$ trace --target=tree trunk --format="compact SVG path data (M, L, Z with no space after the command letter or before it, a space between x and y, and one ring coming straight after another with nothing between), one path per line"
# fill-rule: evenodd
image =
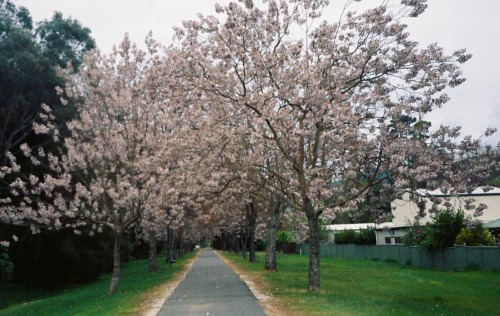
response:
M274 201L270 206L270 220L268 223L266 235L266 245L265 266L265 270L273 271L277 271L276 250L276 237L277 231L279 224L279 216L282 210L283 203L280 201Z
M247 246L248 236L246 233L240 237L242 252L242 257L245 261L247 257Z
M169 226L167 229L167 243L168 247L167 256L167 262L170 266L171 265L174 263L174 250L175 252L174 246L175 244L174 229L173 229Z
M175 258L181 258L184 254L184 244L182 234L182 229L180 229L178 230L177 241L177 257Z
M159 270L157 259L157 244L156 233L152 230L150 230L149 235L149 261L148 272L155 272Z
M257 217L257 208L256 208L254 203L250 203L250 210L249 208L250 213L248 219L248 227L249 249L249 261L251 262L255 262L256 258L255 251L255 229Z
M223 251L227 251L228 249L227 235L224 230L223 232L222 230L221 235L221 248Z
M310 252L309 259L309 269L308 284L309 290L316 291L320 290L320 245L319 222L319 215L321 214L315 211L311 202L309 198L304 198L304 206L308 220L309 236L308 235L309 241Z
M256 261L255 244L255 227L250 231L249 238L249 262L254 262Z
M240 251L239 239L236 232L233 232L231 235L232 251L237 255L239 255Z
M121 267L121 233L119 232L115 232L114 242L113 263L113 268L111 282L108 291L108 295L112 295L117 292L119 281L120 281Z
M179 252L179 239L177 235L176 237L173 238L175 238L173 255L173 260L174 262L180 257Z

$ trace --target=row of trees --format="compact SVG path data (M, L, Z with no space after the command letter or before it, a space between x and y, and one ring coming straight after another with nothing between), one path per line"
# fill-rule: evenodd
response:
M238 231L252 242L260 224L267 237L266 269L276 269L275 242L280 219L284 216L303 229L310 244L308 289L320 289L319 239L321 218L332 219L337 213L355 209L366 200L389 201L407 190L425 186L446 191L451 188L472 189L491 167L490 155L479 155L481 141L466 137L459 141L459 129L443 126L431 132L422 117L449 101L443 89L456 86L464 82L458 65L471 57L463 50L447 55L436 44L420 49L406 31L405 18L418 16L425 8L425 1L403 1L399 4L385 2L363 13L346 12L338 22L321 21L321 11L329 3L319 0L265 1L260 7L250 0L215 6L216 16L202 16L177 28L175 42L165 49L148 35L144 52L126 38L108 56L95 50L85 56L77 74L68 66L59 73L66 80L57 91L62 104L74 105L75 114L61 129L53 106L45 106L33 128L39 137L51 139L51 148L29 143L20 146L20 156L8 152L0 175L8 187L0 206L0 218L13 224L30 223L33 229L70 227L78 233L85 226L93 235L106 229L112 232L115 241L113 275L108 293L116 292L120 273L120 239L132 227L140 227L146 236L154 236L173 228L182 229L185 241L217 234L221 228L230 233Z

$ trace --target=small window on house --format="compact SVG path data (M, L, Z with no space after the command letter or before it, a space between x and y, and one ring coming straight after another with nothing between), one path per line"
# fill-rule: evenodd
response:
M401 237L385 237L385 243L388 244L401 244L402 242Z

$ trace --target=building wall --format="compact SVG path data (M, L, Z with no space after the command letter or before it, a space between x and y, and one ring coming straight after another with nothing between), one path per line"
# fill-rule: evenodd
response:
M397 228L398 229L392 228L394 229L390 229L378 230L376 232L376 239L377 245L393 245L402 244L402 239L404 235L405 237L406 231L405 229Z
M483 215L479 219L484 223L486 223L500 218L500 195L496 194L491 194L489 195L476 195L468 196L450 197L450 202L457 209L462 209L466 215L474 216L473 215L474 210L465 210L464 207L465 204L464 199L472 198L475 200L474 204L477 205L481 202L489 207L483 211ZM415 217L418 213L418 208L416 204L410 200L410 193L405 193L402 198L396 200L391 203L392 211L394 217L392 222L396 226L404 226L415 221ZM430 218L428 215L427 217L419 220L421 224L426 224ZM427 203L427 209L431 208L432 204L429 200Z

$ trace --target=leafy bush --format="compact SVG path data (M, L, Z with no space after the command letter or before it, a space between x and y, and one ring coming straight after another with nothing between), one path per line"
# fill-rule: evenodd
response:
M4 284L10 281L11 278L13 273L14 267L14 266L10 258L8 249L8 245L3 243L4 242L0 242L0 285Z
M266 241L261 239L257 239L255 242L255 251L265 251L266 249Z
M358 233L353 230L349 230L343 231L335 235L335 244L345 244L368 245L375 245L376 241L375 230L373 229L365 229Z
M438 213L434 216L431 223L427 224L425 231L425 236L420 246L429 250L450 247L454 245L457 236L464 227L464 213L461 211L454 212L450 210L446 210Z
M485 228L480 224L478 224L471 228L462 228L462 229L456 238L455 243L458 244L464 244L470 246L491 246L495 244L492 234Z
M355 235L354 243L358 245L375 245L376 243L376 238L375 229L366 229L361 231Z
M492 236L494 243L500 245L500 230L495 230L489 233L493 234L492 235Z
M102 273L112 271L113 237L108 229L101 233L91 237L86 230L80 235L74 234L72 230L46 231L34 235L30 233L29 228L11 225L0 225L0 229L8 232L12 235L20 236L19 241L11 243L9 249L10 258L14 266L13 279L14 283L45 288L55 288L72 284L82 283L94 280ZM130 244L125 239L122 244L123 261L128 261Z
M293 241L293 235L290 231L284 230L278 230L276 235L277 243L280 244L291 242Z
M285 230L278 230L277 233L277 240L276 249L281 252L286 253L295 253L296 249L296 243L292 241L294 241L294 236L292 232Z
M334 235L335 236L335 244L354 244L355 236L356 236L356 232L352 230L346 230Z
M425 226L421 226L416 220L414 223L410 224L409 229L409 230L405 236L403 236L402 240L403 244L409 245L412 246L420 246L425 237L426 232L426 228Z

